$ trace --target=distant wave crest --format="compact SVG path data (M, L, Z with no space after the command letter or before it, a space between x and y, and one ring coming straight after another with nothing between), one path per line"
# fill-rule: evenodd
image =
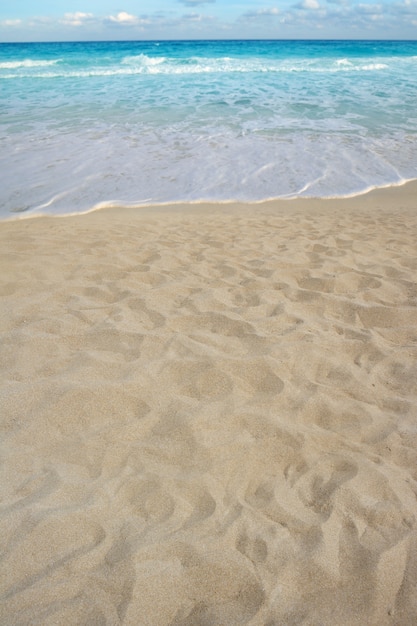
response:
M0 69L9 69L30 68L41 67L52 66L58 63L61 59L47 60L41 60L23 59L25 60L2 62L0 62Z
M162 64L166 61L166 57L150 57L145 54L141 54L137 55L129 56L123 58L121 64L126 65L141 66L150 67Z
M144 54L123 57L120 62L107 65L92 65L88 67L76 69L73 65L67 67L63 64L56 66L63 59L45 60L34 60L28 59L17 61L0 62L0 77L4 78L26 77L39 78L78 77L147 74L173 75L229 73L297 73L301 72L312 73L325 73L367 71L379 71L389 68L388 64L379 60L370 63L364 62L364 59L337 59L320 60L300 59L291 61L280 59L225 57L182 57L149 56ZM30 70L28 74L23 73L24 69ZM16 74L9 72L17 69ZM9 70L7 74L1 70Z

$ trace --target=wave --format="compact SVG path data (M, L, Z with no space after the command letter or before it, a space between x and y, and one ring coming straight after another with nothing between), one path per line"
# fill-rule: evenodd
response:
M345 59L327 62L323 60L313 60L302 59L290 62L283 60L270 60L263 58L255 58L247 59L227 57L216 57L212 58L196 57L183 58L150 57L144 54L126 57L122 60L122 64L133 66L138 73L200 73L248 72L316 72L355 71L381 70L390 67L385 63L364 63L359 60L349 61Z
M106 66L92 66L78 69L60 64L58 68L47 71L36 71L37 68L53 67L63 59L47 60L28 60L6 62L0 63L0 78L45 78L107 76L146 74L176 75L197 74L236 73L323 73L373 71L379 71L388 69L390 64L377 60L369 63L362 59L351 60L343 59L305 59L293 60L256 58L204 57L171 58L163 56L149 56L145 54L141 54L133 56L127 56L117 63ZM35 69L27 74L21 71L17 73L1 73L1 70L26 69Z
M25 60L15 61L0 62L0 69L13 69L24 68L41 67L52 66L60 62L62 59L46 60L41 60L23 59Z
M131 65L146 66L151 67L163 63L167 60L166 57L150 57L145 54L140 54L138 55L128 56L123 58L121 62L122 64Z

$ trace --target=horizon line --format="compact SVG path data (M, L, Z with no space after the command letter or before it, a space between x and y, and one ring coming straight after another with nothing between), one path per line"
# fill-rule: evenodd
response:
M131 43L135 42L150 43L163 43L200 42L230 42L234 41L257 42L266 41L276 42L280 41L309 42L382 42L417 43L417 38L413 39L405 38L406 39L392 38L370 38L360 37L356 38L348 37L344 38L332 37L314 38L296 37L282 38L284 37L274 38L267 37L255 38L237 38L233 37L227 38L222 38L180 38L176 39L167 38L145 39L84 39L40 40L28 40L6 41L0 41L0 45L29 44L34 43L38 44L67 43Z

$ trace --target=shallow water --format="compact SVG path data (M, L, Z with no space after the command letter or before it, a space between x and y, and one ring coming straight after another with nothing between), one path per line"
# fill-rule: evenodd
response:
M187 200L261 200L266 198L307 195L323 197L356 194L373 187L397 184L417 176L417 42L220 41L216 42L127 42L0 44L0 122L1 214L41 212L62 213L87 210L103 203L152 203Z

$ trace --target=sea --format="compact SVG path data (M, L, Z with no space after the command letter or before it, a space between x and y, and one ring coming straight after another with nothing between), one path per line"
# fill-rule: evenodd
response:
M417 41L148 41L0 44L0 217L81 212L112 205L147 205L186 201L260 201L273 198L353 196L377 187L398 185L417 177Z

